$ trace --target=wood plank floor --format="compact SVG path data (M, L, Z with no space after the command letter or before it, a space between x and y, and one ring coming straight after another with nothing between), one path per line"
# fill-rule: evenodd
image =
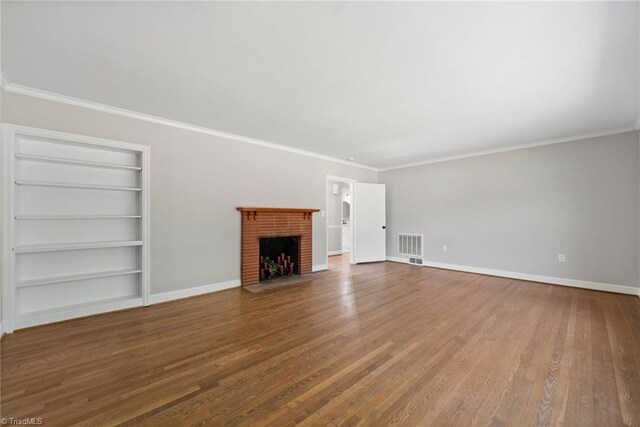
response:
M490 425L564 425L573 426L640 425L640 298L392 263L349 266L343 257L331 257L331 271L315 275L313 282L253 295L236 289L174 302L18 331L2 340L1 395L2 417L43 417L44 425L144 425L157 426L202 425Z

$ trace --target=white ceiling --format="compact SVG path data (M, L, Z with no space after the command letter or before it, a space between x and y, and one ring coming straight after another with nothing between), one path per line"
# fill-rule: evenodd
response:
M340 158L355 157L355 161L379 168L560 138L631 128L636 124L640 110L639 6L637 2L495 3L183 3L106 3L2 2L2 57L4 70L13 83Z

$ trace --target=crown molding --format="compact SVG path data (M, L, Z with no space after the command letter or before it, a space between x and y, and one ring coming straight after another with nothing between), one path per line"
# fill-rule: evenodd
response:
M195 132L242 142L287 152L377 172L382 172L462 159L525 149L617 134L631 131L640 130L640 114L634 126L584 134L567 137L550 139L531 143L516 145L494 149L471 152L463 154L434 158L422 161L407 163L395 166L377 168L373 166L349 161L318 153L291 147L259 139L226 132L164 118L82 99L59 94L17 84L11 83L3 69L1 69L2 89L9 92L107 113Z
M579 140L612 135L638 130L638 126L603 131L584 134L569 137L550 139L532 143L523 144L500 148L473 152L457 155L441 157L417 162L408 163L396 166L387 167L378 169L378 172L382 172L413 167L436 163L494 154L544 146L570 142Z
M375 167L345 160L313 152L266 141L182 122L176 121L104 104L94 102L33 88L11 83L3 72L3 89L7 92L19 94L97 111L168 126L175 128L209 135L238 141L287 152L323 160L363 169L378 171Z

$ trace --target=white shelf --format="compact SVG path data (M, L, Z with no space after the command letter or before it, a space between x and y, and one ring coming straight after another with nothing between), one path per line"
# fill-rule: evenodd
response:
M118 169L136 171L141 171L142 167L135 166L116 164L95 162L75 159L67 158L62 158L43 156L26 154L16 153L15 157L21 160L25 160L72 165L103 168Z
M26 312L18 314L23 320L28 318L73 311L87 308L91 308L109 304L125 302L133 302L137 304L142 299L135 296L125 296L123 297L119 297L100 300L85 303L81 303L57 308L52 308L43 310Z
M143 217L140 215L20 215L15 217L16 220L59 220L72 219L70 220L79 219L138 219Z
M18 281L15 287L23 287L43 285L77 281L89 279L94 279L141 273L141 269L127 269L125 270L117 270L105 271L73 275L61 276L28 280Z
M38 245L22 246L14 248L14 253L24 253L45 252L54 251L77 250L103 248L125 247L138 246L142 246L143 242L141 241L113 241L109 242L93 242L70 244L42 245Z
M126 187L114 186L92 185L85 184L63 183L48 182L32 181L15 181L15 185L26 186L31 186L54 187L64 188L87 189L108 190L131 191L141 191L142 189L138 187Z
M142 306L144 300L138 296L132 295L101 300L38 311L19 313L16 319L16 328L24 328L41 324L55 322L69 319L79 317Z

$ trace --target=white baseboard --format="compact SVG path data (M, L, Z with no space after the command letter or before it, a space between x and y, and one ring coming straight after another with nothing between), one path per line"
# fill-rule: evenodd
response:
M462 265L435 262L424 260L423 266L487 275L511 278L525 281L529 281L580 288L603 291L625 294L640 295L640 289L633 287L602 283L555 277L490 269L486 268L466 266ZM387 257L388 261L403 263L408 264L408 259L399 257Z
M4 332L1 321L0 323L0 339L4 334Z
M319 265L313 265L312 270L312 272L317 272L321 271L328 270L328 265L326 264L321 264Z
M338 250L336 251L328 251L328 256L342 255L343 253L343 251L342 250Z
M174 291L150 295L150 303L153 304L175 300L219 291L233 288L240 287L241 283L240 279L235 279L233 280L227 281L190 288Z

